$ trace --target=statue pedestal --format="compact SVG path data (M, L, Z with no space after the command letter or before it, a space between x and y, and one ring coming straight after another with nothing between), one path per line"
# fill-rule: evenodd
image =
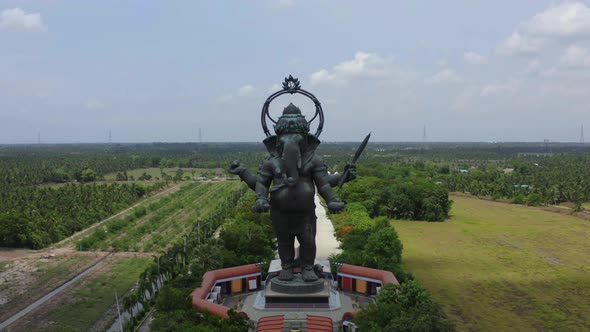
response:
M276 277L270 280L265 291L266 308L277 307L305 308L310 307L316 308L325 307L329 307L330 287L330 279L321 279L311 282L304 282L300 274L296 273L293 281L284 281L280 280Z

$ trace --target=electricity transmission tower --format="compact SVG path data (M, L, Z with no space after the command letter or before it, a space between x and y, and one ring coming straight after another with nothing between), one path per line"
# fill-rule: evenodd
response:
M199 143L202 143L202 129L200 128L199 127L198 136Z
M580 133L580 143L584 144L582 143L586 142L584 140L584 128L582 123Z
M426 126L424 124L423 129L423 136L422 138L425 143L427 139L426 129Z
M111 130L109 130L108 135L108 143L111 144L112 142L112 135Z

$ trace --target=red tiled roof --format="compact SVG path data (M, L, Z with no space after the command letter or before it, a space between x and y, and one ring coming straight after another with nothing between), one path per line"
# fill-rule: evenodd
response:
M284 315L280 315L278 316L270 316L261 318L258 322L256 332L282 332L284 327Z
M246 265L210 271L206 272L203 276L201 286L192 292L193 306L200 310L206 310L210 312L214 315L223 318L229 318L228 314L229 308L216 303L208 302L206 298L214 285L216 284L217 280L231 278L249 274L260 273L261 269L257 266L253 264ZM239 312L247 318L248 318L245 312Z
M372 279L381 280L383 285L392 283L393 284L399 284L399 283L395 276L391 273L393 272L352 265L347 264L343 264L338 271L340 273L344 273L363 277Z
M333 322L331 318L319 316L307 315L307 331L312 332L332 332L333 330Z

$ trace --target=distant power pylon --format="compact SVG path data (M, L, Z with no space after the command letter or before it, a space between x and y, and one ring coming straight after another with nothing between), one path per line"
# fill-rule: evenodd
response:
M109 130L108 135L108 143L111 144L112 142L112 135L111 130Z
M584 143L585 142L584 139L584 128L582 123L580 133L580 143Z
M199 127L198 136L199 143L202 143L202 129L200 128Z
M424 124L423 129L423 136L422 138L424 142L427 140L426 127Z

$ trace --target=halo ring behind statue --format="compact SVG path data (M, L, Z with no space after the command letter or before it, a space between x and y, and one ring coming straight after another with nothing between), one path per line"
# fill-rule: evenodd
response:
M267 137L273 136L272 135L267 126L266 118L275 124L278 123L269 115L269 105L274 99L284 94L293 94L297 93L305 96L312 100L316 108L314 116L308 121L309 124L319 116L319 123L315 135L318 139L323 129L324 121L324 114L319 100L311 93L305 90L301 89L299 80L289 75L283 83L283 89L272 94L268 97L263 106L261 113L261 124L264 132Z

